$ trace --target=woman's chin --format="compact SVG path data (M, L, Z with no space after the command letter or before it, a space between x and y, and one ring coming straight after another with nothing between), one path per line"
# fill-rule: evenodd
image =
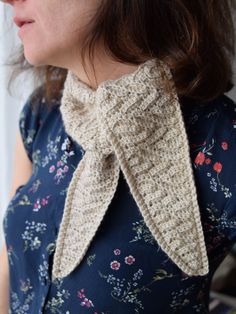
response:
M42 60L42 57L37 56L31 53L32 54L24 52L25 59L27 60L29 64L36 67L45 65L47 64L43 58Z

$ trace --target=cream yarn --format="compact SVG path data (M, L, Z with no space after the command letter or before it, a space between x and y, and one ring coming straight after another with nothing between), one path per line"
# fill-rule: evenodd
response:
M190 276L204 275L208 273L209 267L196 190L189 152L188 142L181 110L171 73L168 67L162 60L150 59L140 65L133 73L125 75L116 80L109 80L101 83L95 91L79 80L76 75L69 71L65 82L60 108L66 132L83 147L85 153L74 173L68 188L62 220L59 231L53 263L53 278L65 277L78 267L96 233L116 190L120 168L128 184L133 197L148 227L158 243L177 266ZM170 88L169 92L164 91L163 83L166 78L170 82Z

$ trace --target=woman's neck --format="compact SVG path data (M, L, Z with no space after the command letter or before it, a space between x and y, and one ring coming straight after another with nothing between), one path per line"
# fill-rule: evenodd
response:
M87 75L82 65L82 62L78 63L78 62L73 66L71 66L70 70L84 83L90 87L91 89L96 90L99 84L107 80L113 80L117 79L123 75L131 73L135 71L138 67L138 65L132 65L119 62L113 60L107 56L95 54L97 55L94 58L94 67L96 78L96 80L94 76L92 66L87 59L86 61L87 69L86 67Z

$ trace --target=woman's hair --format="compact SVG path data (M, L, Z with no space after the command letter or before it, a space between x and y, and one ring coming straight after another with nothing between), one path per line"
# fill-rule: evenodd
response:
M194 100L209 101L230 90L233 86L233 61L235 54L235 33L233 16L236 8L235 0L126 0L101 0L101 4L96 14L91 30L84 43L81 56L83 65L86 72L84 57L86 52L92 65L96 42L102 38L107 53L119 62L138 65L150 58L156 58L161 59L168 64L171 70L179 97L186 97ZM63 87L67 72L66 69L50 66L34 67L25 60L22 45L20 50L8 64L13 67L8 87L18 74L28 69L32 69L35 76L43 76L46 97L48 101L57 96Z

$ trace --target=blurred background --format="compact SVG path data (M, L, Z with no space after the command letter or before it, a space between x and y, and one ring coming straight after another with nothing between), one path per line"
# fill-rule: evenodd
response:
M11 21L13 15L11 6L6 6L0 3L0 99L1 103L0 110L0 143L1 147L0 154L0 166L1 164L0 178L0 248L3 242L3 237L2 220L9 201L9 196L11 184L12 174L13 155L14 151L16 131L18 127L18 120L20 111L29 95L36 87L35 83L31 77L25 73L19 76L13 85L14 87L12 95L9 93L7 88L10 72L10 68L4 64L8 62L9 57L20 43L17 33L17 28L13 25ZM213 279L212 287L210 297L210 312L217 314L236 314L236 245L217 270ZM226 94L236 101L236 87ZM236 59L234 65L234 83L236 80Z
M19 113L24 103L34 88L33 78L25 74L18 77L13 85L14 86L13 93L10 94L7 89L8 81L10 74L10 67L4 65L20 43L20 39L17 35L17 28L12 22L12 8L1 3L0 4L0 99L1 103L0 110L0 141L1 145L0 162L1 166L0 177L0 218L1 222L0 231L0 247L1 247L3 239L2 219L9 200L9 195L11 183L12 171L13 156L15 141L15 136L18 125L18 121Z

